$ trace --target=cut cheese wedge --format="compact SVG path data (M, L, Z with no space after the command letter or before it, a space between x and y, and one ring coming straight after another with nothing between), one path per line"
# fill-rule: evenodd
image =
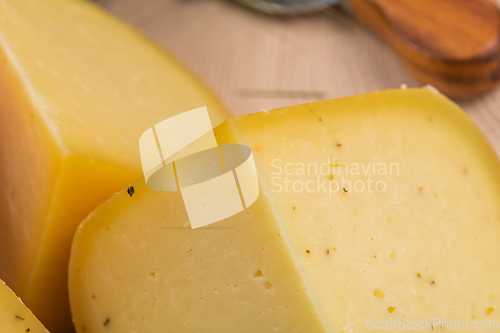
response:
M0 280L0 333L24 333L28 332L33 333L49 333L33 314L6 284Z
M381 92L284 108L230 119L215 129L218 144L242 144L251 147L259 177L260 197L242 212L206 227L191 229L181 193L152 191L141 179L134 183L135 194L119 193L91 213L78 229L72 247L69 276L71 308L77 332L367 332L392 321L412 324L436 318L449 322L465 321L471 328L475 321L500 321L500 163L489 143L472 122L457 106L439 93L426 89L407 89Z
M68 332L71 328L67 290L67 265L71 240L76 226L97 205L139 177L142 171L136 140L148 127L173 115L204 105L208 106L214 126L226 119L226 111L211 93L176 61L131 29L85 1L67 0L0 0L0 181L2 188L0 196L0 277L10 285L52 332Z

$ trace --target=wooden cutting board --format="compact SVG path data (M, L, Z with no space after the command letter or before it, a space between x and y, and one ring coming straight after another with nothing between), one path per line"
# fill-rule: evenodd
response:
M405 83L409 88L422 86L402 66L394 54L385 43L343 13L331 7L313 14L295 17L280 17L263 14L249 9L234 2L222 0L94 0L117 16L134 26L168 50L205 81L222 99L235 116L278 107L399 87ZM473 100L458 102L483 131L500 155L500 88Z

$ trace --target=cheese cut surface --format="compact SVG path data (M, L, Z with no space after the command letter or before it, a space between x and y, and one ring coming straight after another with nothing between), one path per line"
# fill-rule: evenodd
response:
M33 314L4 282L0 280L0 333L24 333L28 332L33 333L49 333Z
M67 0L0 0L0 181L2 188L0 195L0 277L7 282L52 332L67 332L72 330L67 291L67 265L71 240L77 224L100 203L138 178L142 172L136 138L152 125L173 115L204 105L208 107L214 126L225 119L226 111L212 94L195 78L173 59L131 29L85 1Z
M416 322L441 318L447 321L466 321L470 328L477 321L500 322L500 163L492 148L472 122L457 106L441 95L426 89L409 89L380 92L280 109L230 119L215 129L219 144L237 143L251 146L259 177L260 195L257 201L241 213L203 228L191 229L179 192L156 192L147 188L142 179L134 183L135 194L119 193L91 213L78 229L72 247L69 276L71 308L77 332L366 332L377 322L407 320Z

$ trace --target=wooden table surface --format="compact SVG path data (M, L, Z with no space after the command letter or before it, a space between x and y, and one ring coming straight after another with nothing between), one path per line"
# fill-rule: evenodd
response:
M390 49L374 35L360 26L348 16L333 8L312 14L296 17L277 17L256 12L229 0L93 0L109 11L137 28L169 51L207 83L225 103L235 116L278 107L399 87L405 83L409 88L422 86L404 70ZM500 155L500 89L474 100L458 102L484 132Z

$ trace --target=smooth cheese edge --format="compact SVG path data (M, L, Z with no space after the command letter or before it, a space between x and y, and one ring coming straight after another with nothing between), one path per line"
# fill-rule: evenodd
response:
M4 188L0 195L0 211L4 212L0 245L2 278L10 284L37 313L42 319L53 318L54 308L46 306L56 298L61 305L58 310L59 317L53 325L71 325L67 289L67 266L72 237L77 224L95 207L138 177L135 173L86 158L73 155L66 155L60 151L45 126L43 121L32 107L21 84L7 63L2 62L1 71L4 75L0 79L2 110L0 114L0 123L5 125L0 134L0 149L2 156L0 179Z
M69 311L66 281L70 243L76 226L97 205L139 177L141 170L136 137L151 125L173 115L206 104L213 123L218 124L226 118L227 112L214 95L178 62L127 26L85 1L59 1L1 0L0 5L0 87L1 159L0 176L4 189L0 195L0 211L4 217L1 225L0 260L0 277L6 280L48 327L55 331L68 331L72 326Z
M132 199L122 192L94 211L79 228L74 240L70 268L70 297L77 330L87 324L99 333L103 318L114 317L113 324L105 327L108 332L136 325L141 313L149 314L141 325L154 328L170 324L155 314L166 309L171 293L208 295L212 285L202 279L198 285L188 278L186 284L178 283L179 275L205 271L196 259L207 260L209 245L219 238L227 241L229 230L239 233L244 229L251 228L251 235L276 233L274 240L269 236L265 244L274 243L287 248L289 258L281 264L295 271L294 283L299 284L322 331L365 331L363 317L373 316L381 320L409 316L415 319L438 313L448 320L498 319L499 291L498 277L500 268L497 262L498 250L486 250L488 246L498 245L500 213L496 203L500 198L499 162L497 156L484 136L459 108L444 97L428 90L407 89L383 92L308 104L233 118L215 129L219 143L239 143L249 145L253 151L260 177L261 195L256 204L240 214L213 225L220 228L215 236L204 230L204 237L189 229L179 196L171 193L155 193L145 187L141 179L134 184L138 189ZM475 229L472 223L462 220L457 230L445 224L454 234L449 237L433 229L432 223L420 222L400 213L419 209L402 203L401 209L380 209L378 201L373 205L350 206L347 212L341 210L355 193L339 193L332 205L337 211L294 221L294 214L307 217L307 207L327 207L329 199L317 196L310 202L303 196L273 194L270 190L270 158L265 152L283 156L297 154L303 161L305 148L315 150L313 142L280 142L279 135L288 129L299 134L317 126L332 126L330 135L319 148L331 143L330 152L348 149L350 144L368 144L366 132L377 118L391 120L404 126L405 131L397 129L383 144L398 142L397 138L416 126L418 133L427 133L427 138L408 147L420 154L419 144L437 155L423 162L413 161L415 166L433 168L443 178L452 179L452 189L470 174L467 189L482 199L464 210L468 218L480 208L486 208L484 213L478 216L485 230L475 233L483 238L481 242L471 239ZM410 177L402 180L401 198L425 204L436 213L438 204L422 194L447 190L438 200L446 200L447 195L467 208L467 203L459 201L443 180L433 189L430 175L425 173L419 177L428 181L421 185ZM190 306L200 309L197 315L222 318L226 309L234 307L229 300L224 309L213 306L217 301L212 294L210 299L186 297L184 313L172 314L172 325L181 331L179 315L191 318ZM273 286L290 283L287 277L275 273L271 267L283 267L272 260L272 265L263 261L247 263L239 282L253 287L258 284L251 271L274 275ZM458 156L476 157L445 173L439 164L453 165L438 155L429 144L442 144ZM421 259L429 257L426 247L417 245L431 229L432 241L428 243L444 253L431 253L438 259L426 266ZM114 261L118 253L130 251L131 244L141 244L141 254L135 254L142 261L137 268L130 261L134 254L123 255L127 260ZM295 318L284 304L292 299L274 295L280 317ZM356 210L381 211L373 220L349 221L349 214L356 218L364 218ZM161 261L190 264L192 270L168 272L171 266ZM476 289L464 298L459 274ZM223 267L216 283L220 285L235 272ZM128 289L125 297L116 289L111 299L105 299L111 285ZM231 249L222 241L216 253L224 260ZM251 227L262 220L272 221L268 230ZM148 270L154 269L155 287L149 289ZM479 277L474 274L487 263L489 273ZM261 243L257 243L246 252L259 253ZM263 320L263 330L271 328L274 318L268 321ZM241 239L242 245L231 243L239 252L246 250ZM236 314L228 317L235 319L233 323L246 322ZM356 236L356 230L348 230L352 224L365 235ZM388 272L393 272L401 280L396 284ZM423 223L416 230L404 220L413 223ZM455 254L449 249L461 241ZM121 302L135 306L112 307ZM244 302L246 297L241 292L237 301ZM361 128L349 126L352 121L357 121ZM156 263L141 259L154 256ZM141 299L148 311L140 311ZM151 301L164 298L165 305ZM131 287L130 280L144 285ZM333 154L337 159L353 156ZM473 245L474 259L467 251ZM171 244L167 251L162 247L162 243ZM449 267L440 271L443 260ZM381 122L382 127L391 128L391 124ZM143 230L141 236L129 230ZM248 310L256 306L248 300ZM166 206L166 212L158 213L162 206ZM447 173L454 172L457 182ZM409 229L415 235L404 236ZM286 145L297 144L297 150ZM268 210L258 211L264 204ZM452 211L453 219L461 219ZM325 216L336 217L325 221ZM399 226L390 225L399 220ZM460 265L459 258L467 261ZM325 132L316 128L315 133ZM209 268L207 274L215 274ZM485 282L488 288L480 288ZM471 199L467 194L462 199Z
M11 62L25 86L35 107L60 145L70 153L120 167L138 174L142 173L136 138L154 124L176 114L199 107L202 102L207 107L213 127L218 125L228 118L228 111L208 88L175 59L132 28L87 1L79 0L46 0L42 2L33 0L1 0L0 4L3 14L0 18L0 45L7 60ZM128 156L124 157L123 151L128 151ZM30 38L18 38L19 34Z

